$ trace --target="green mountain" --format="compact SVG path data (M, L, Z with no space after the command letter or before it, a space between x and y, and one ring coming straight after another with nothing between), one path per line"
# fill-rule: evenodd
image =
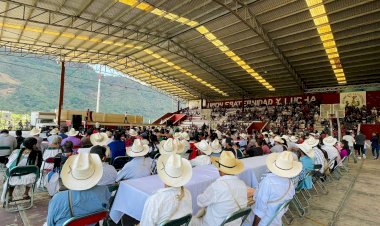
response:
M54 61L43 58L24 57L13 55L0 55L0 110L5 110L20 113L28 113L32 111L52 111L57 108L58 103L60 76L60 65ZM104 76L101 85L100 112L113 113L143 115L145 122L156 119L166 113L172 111L172 99L169 97L125 77L117 76ZM95 111L96 107L97 85L97 72L90 67L84 67L78 64L68 64L66 67L64 109L81 110L91 109Z

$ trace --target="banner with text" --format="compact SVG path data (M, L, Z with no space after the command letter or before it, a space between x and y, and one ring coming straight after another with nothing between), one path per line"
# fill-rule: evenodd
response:
M265 105L272 106L289 104L293 103L302 104L308 103L313 101L317 101L320 103L330 104L339 103L339 94L335 93L331 93L327 94L315 94L295 96L272 97L264 98L252 99L248 99L244 100L244 107ZM242 107L243 100L227 100L225 101L208 101L206 107L207 108L221 107L224 108L238 108Z
M366 105L366 93L365 91L362 91L358 92L354 92L340 93L340 104L346 106L361 107L364 105Z

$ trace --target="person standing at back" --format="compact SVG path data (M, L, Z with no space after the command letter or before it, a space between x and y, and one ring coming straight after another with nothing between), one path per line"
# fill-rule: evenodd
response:
M363 159L366 159L366 155L364 147L366 138L366 136L359 131L358 131L356 136L355 137L355 150L356 150L358 155L358 159L361 159L360 154L362 154Z
M371 141L371 145L372 151L373 159L378 159L379 157L379 148L380 150L379 143L379 134L374 133L373 132L372 137L370 141Z

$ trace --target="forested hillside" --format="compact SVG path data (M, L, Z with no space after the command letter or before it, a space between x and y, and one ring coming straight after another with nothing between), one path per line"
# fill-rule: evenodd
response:
M27 113L31 111L52 111L57 108L58 104L60 69L60 65L53 61L47 59L0 55L0 110L6 110L19 113ZM119 77L105 76L102 81L101 91L100 112L115 113L126 113L143 115L146 122L150 119L154 120L167 112L172 111L172 100L169 96L164 95L125 77ZM82 67L76 65L66 66L66 75L64 105L64 109L75 109L79 110L96 109L97 81L97 73L90 68Z

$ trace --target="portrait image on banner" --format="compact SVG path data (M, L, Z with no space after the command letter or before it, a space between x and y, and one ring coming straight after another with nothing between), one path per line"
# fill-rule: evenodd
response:
M346 106L359 107L363 107L361 106L366 105L366 93L365 91L361 91L359 92L354 92L340 93L340 104Z

